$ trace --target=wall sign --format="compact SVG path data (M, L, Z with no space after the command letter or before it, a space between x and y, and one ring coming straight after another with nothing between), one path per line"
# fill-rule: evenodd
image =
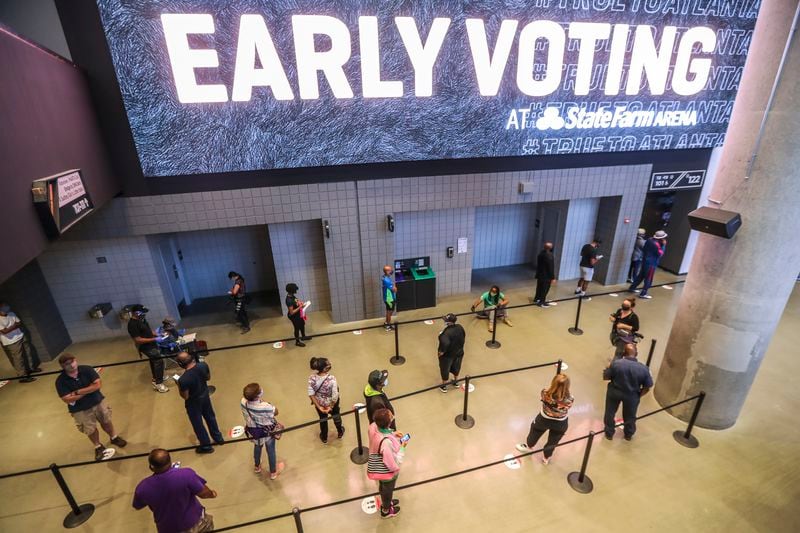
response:
M37 180L32 183L32 191L33 201L48 237L53 238L58 236L93 211L94 207L89 194L85 187L80 170L76 169Z
M751 39L760 0L542 0L512 1L422 0L403 2L349 0L276 2L272 0L166 0L154 1L96 0L145 177L415 160L715 147L722 144Z
M704 182L706 170L694 170L692 171L658 172L652 174L650 187L649 191L660 191L682 189L690 189L701 188Z

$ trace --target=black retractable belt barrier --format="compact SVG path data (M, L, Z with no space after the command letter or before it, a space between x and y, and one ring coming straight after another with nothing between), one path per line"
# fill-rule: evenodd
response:
M494 310L490 311L491 315L490 319L492 323L492 336L491 340L485 342L486 346L491 349L497 349L501 347L501 343L496 340L497 322L497 309L495 308Z
M578 303L574 327L568 329L569 333L576 335L582 335L584 331L579 328L579 323L582 305L584 297L582 294L578 298Z
M562 363L563 363L562 359L559 359L557 363L556 371L556 375L558 375L562 373Z
M459 428L466 429L472 428L475 424L474 418L468 414L468 402L470 378L469 375L465 377L464 386L464 398L463 413L456 416L455 423Z
M585 494L592 492L593 488L593 481L586 475L586 471L595 433L590 430L588 437L580 472L572 472L568 474L567 479L571 488L580 493Z
M699 446L699 442L696 437L691 434L693 428L704 400L706 393L701 391L698 396L695 406L686 430L685 432L679 431L675 431L673 434L674 439L680 444L689 448L696 448Z
M399 352L399 327L400 323L399 322L394 325L395 354L394 357L390 358L390 363L395 366L398 366L404 364L406 360Z
M302 512L296 507L295 506L292 510L292 514L294 518L296 529L297 529L297 533L303 533L303 528L300 513Z
M64 518L63 523L64 528L75 528L87 521L91 517L96 507L92 504L84 504L79 506L75 500L66 482L61 474L58 466L54 463L50 465L50 469L71 508L71 512Z
M651 344L646 362L646 367L650 368L651 363L655 348L656 344L656 339L651 339Z
M363 445L362 440L360 418L360 412L362 409L361 404L356 404L354 407L354 413L357 441L357 447L352 450L350 454L351 461L356 464L364 464L368 462L368 450Z

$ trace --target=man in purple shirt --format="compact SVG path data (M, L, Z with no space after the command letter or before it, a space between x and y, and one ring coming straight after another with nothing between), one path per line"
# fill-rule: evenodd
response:
M189 468L174 468L169 453L166 449L156 448L149 455L149 467L153 475L141 481L136 488L133 500L133 507L138 510L148 506L151 510L159 533L200 533L214 531L213 516L207 514L197 498L215 498L218 494L206 485L206 481Z

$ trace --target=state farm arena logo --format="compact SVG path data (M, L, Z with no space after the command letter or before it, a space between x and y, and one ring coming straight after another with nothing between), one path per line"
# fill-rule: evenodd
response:
M583 129L638 128L661 127L684 127L697 125L697 113L693 110L628 110L627 106L601 107L595 111L591 111L584 108L574 106L566 109L563 117L560 109L556 107L546 107L534 122L536 129L540 130Z

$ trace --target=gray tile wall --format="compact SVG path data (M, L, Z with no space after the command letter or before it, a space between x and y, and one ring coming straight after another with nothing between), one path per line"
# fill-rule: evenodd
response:
M432 268L436 275L437 296L451 295L470 291L473 254L474 209L444 209L440 210L401 212L396 214L396 229L394 236L395 259L430 256ZM467 237L467 253L460 254L455 253L453 258L446 258L446 248L450 246L457 252L457 239ZM374 281L366 290L372 289L379 296L379 271Z
M475 208L475 250L473 258L473 268L477 269L528 263L533 263L538 252L535 247L536 242L535 221L538 211L538 204L532 203L483 207Z
M606 279L608 272L617 270L624 262L625 249L622 243L615 247L615 236L619 225L624 223L619 220L619 213L622 196L600 198L596 224L595 234L602 242L600 249L605 258L599 262L595 270L596 279Z
M304 301L312 300L312 307L309 311L331 310L331 300L323 232L320 220L270 224L269 229L283 311L285 315L287 311L285 303L285 285L292 282L299 286L297 297Z
M599 198L570 199L560 261L559 275L560 279L574 279L579 277L580 273L579 265L580 261L580 252L583 246L591 241L595 235L595 227L599 206Z

